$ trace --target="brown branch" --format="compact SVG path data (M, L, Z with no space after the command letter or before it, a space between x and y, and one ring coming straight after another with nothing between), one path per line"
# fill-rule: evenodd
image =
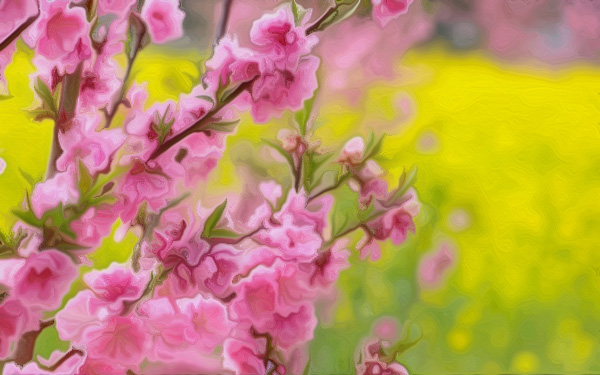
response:
M194 133L202 131L203 127L207 126L216 121L215 117L224 107L230 103L241 94L250 88L257 78L251 80L241 84L230 94L222 101L217 104L203 117L186 129L168 140L161 145L152 153L148 159L148 161L152 160L161 155L169 149L188 136Z
M221 17L215 38L214 43L215 47L217 45L221 38L225 35L233 1L234 0L223 0L223 4Z
M327 19L337 12L341 4L337 3L336 4L336 5L331 7L316 21L310 26L306 29L306 35L309 35L319 30L323 23L327 21Z
M125 74L123 78L121 87L119 92L117 96L113 98L112 104L110 110L105 112L106 116L106 122L103 128L109 128L115 116L119 106L123 101L123 96L125 95L126 87L126 83L130 76L133 64L137 55L137 51L132 58L127 60L127 66Z
M50 178L56 171L56 162L63 152L60 146L58 137L59 133L66 131L70 122L74 117L77 104L77 100L79 92L81 76L84 63L80 62L75 71L71 74L66 75L61 84L61 92L59 105L55 120L51 150L47 170L46 178Z
M18 342L17 347L15 354L14 361L17 365L22 366L32 360L34 351L35 344L36 340L41 333L44 329L51 326L55 323L54 319L44 322L40 322L40 327L38 330L25 332Z
M66 353L63 357L56 362L56 363L49 367L45 367L43 368L49 371L55 371L64 363L73 356L76 355L84 356L85 354L84 352L78 349L71 349L70 351Z
M26 19L24 23L17 28L3 40L0 43L0 51L1 51L8 47L12 42L18 38L23 31L27 29L30 25L34 23L41 14L39 6L39 2L37 5L38 9L36 14Z

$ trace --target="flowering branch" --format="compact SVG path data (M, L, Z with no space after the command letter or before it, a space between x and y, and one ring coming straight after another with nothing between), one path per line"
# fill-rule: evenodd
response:
M15 40L20 36L23 31L24 31L36 21L39 17L41 13L40 11L39 2L37 5L37 13L29 17L18 27L14 30L0 42L0 52L6 48Z

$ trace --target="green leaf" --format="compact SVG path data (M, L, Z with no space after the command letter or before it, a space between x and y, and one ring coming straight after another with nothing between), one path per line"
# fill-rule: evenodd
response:
M417 177L417 168L413 166L407 174L405 169L403 173L400 178L398 187L391 193L389 198L386 202L385 206L389 206L396 205L402 203L401 201L408 190L410 188L414 185Z
M217 228L212 230L210 234L210 238L227 238L225 239L236 238L241 237L241 235L233 231L227 229L223 229Z
M40 178L36 179L32 176L24 171L20 168L19 167L19 171L22 177L27 181L31 188L32 187L33 188L36 184L38 182L42 179Z
M50 89L42 79L39 76L34 86L34 90L42 102L43 107L51 112L56 118L57 111L57 107L53 96Z
M365 148L365 156L362 160L367 160L373 157L378 154L381 150L382 144L386 134L382 134L382 135L376 138L372 131L369 135Z
M307 130L307 125L311 115L316 95L308 99L304 102L304 106L302 110L297 111L295 114L295 119L300 131L301 136L305 137Z
M85 196L91 189L94 183L94 180L89 171L81 159L78 159L78 187L80 192L82 196Z
M204 100L213 104L213 105L215 104L215 100L210 96L206 95L199 95L195 97L202 100Z
M240 121L238 118L238 120L227 122L222 122L212 123L198 131L201 131L210 130L218 132L232 132L239 123Z
M210 238L212 232L216 225L220 220L222 216L227 204L227 199L223 203L216 207L206 220L204 226L202 233L202 237L206 238Z
M136 12L131 12L129 18L129 24L127 34L127 40L125 43L125 51L128 58L131 62L134 59L138 52L144 45L144 41L146 34L147 30L146 26L144 22Z
M294 17L294 21L296 26L299 26L302 20L307 12L303 7L297 4L296 0L292 0L292 12Z
M292 156L288 153L278 144L275 141L264 138L261 138L261 140L274 149L286 159L291 169L292 173L296 172L295 171L295 167L294 162Z
M30 225L34 227L41 227L41 221L30 211L12 210L12 212L17 218Z

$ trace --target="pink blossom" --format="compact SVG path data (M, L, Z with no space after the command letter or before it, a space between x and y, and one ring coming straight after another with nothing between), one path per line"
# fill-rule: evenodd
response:
M120 78L121 73L118 65L114 60L97 58L94 64L93 68L84 70L82 74L80 86L80 92L78 98L78 103L82 108L96 110L107 106L110 111L110 104L112 99L120 89L122 82Z
M123 302L136 300L141 296L149 280L149 274L143 272L139 273L135 273L127 266L120 265L116 263L112 263L108 269L100 271L94 270L84 275L84 280L99 299L105 302L109 305L109 310L117 312L122 311L123 306Z
M221 303L213 299L206 299L199 295L194 298L186 298L177 300L177 305L181 312L191 322L195 336L195 345L193 346L202 352L209 353L213 351L217 346L222 344L225 339L229 334L234 325L229 319L225 306Z
M61 339L67 341L71 341L74 345L83 347L86 344L85 333L91 329L103 326L99 318L103 313L100 309L97 297L89 290L85 290L80 292L74 297L68 301L64 308L57 313L56 318L56 328Z
M316 233L321 234L327 225L330 210L333 203L333 198L329 195L324 195L309 202L305 192L302 189L300 192L290 191L287 196L287 199L279 212L274 215L275 219L280 222L290 222L296 227L308 226Z
M48 250L41 253L29 256L25 264L16 275L15 292L24 304L46 310L51 310L59 307L63 297L69 289L71 284L78 274L75 266L69 257L59 251L53 250Z
M77 159L81 160L93 175L107 168L111 161L114 153L125 142L125 135L121 129L108 129L98 130L102 127L103 121L103 117L98 113L92 114L80 114L74 119L71 127L65 133L59 133L59 139L62 149L65 150L57 161L57 167L59 171L65 171L69 165L76 165Z
M163 297L152 299L143 303L139 309L139 315L147 319L147 326L151 335L153 336L153 343L148 358L153 361L171 361L175 360L179 361L184 360L185 356L189 356L191 351L190 347L197 339L193 324L189 318L177 311L169 298Z
M364 155L365 147L364 141L362 137L354 137L346 143L342 150L338 162L345 163L351 165L355 165L360 164L363 160Z
M330 249L319 254L317 258L314 261L315 270L310 283L318 282L321 286L328 286L336 282L342 270L350 267L348 260L350 252L347 248L348 244L348 240L337 240Z
M419 279L423 287L428 288L434 288L440 285L440 284L448 270L454 264L456 256L454 251L449 244L445 243L444 242L438 250L424 257L419 267Z
M296 227L287 222L280 226L274 226L258 233L255 237L261 243L270 247L284 259L289 260L297 259L300 260L310 260L316 255L322 244L322 240L319 234L313 232L311 228L307 226L303 227Z
M318 85L316 74L320 62L318 58L314 56L305 56L300 59L296 70L268 70L262 71L258 79L253 85L251 91L251 103L252 107L251 112L256 122L260 123L264 123L274 116L280 116L284 109L288 109L294 111L301 109L304 101L312 96Z
M119 215L119 209L115 206L104 203L97 206L91 207L79 218L71 222L71 228L77 236L77 243L93 248L99 245L103 238L110 234L112 226Z
M75 183L76 175L76 169L73 164L64 171L55 173L52 177L41 183L37 184L33 191L31 198L32 209L36 216L41 217L47 211L56 207L61 203L64 205L76 203L79 198L79 192Z
M379 178L375 178L368 181L362 186L360 191L359 202L362 207L367 207L375 200L383 200L387 199L389 190L387 182Z
M266 14L253 23L250 33L251 41L258 47L258 51L265 56L261 63L266 65L266 69L270 70L274 68L283 71L295 71L302 57L309 54L318 41L315 35L306 36L306 20L310 19L310 14L305 15L300 25L296 26L292 12L291 7L287 6L283 6L273 13ZM265 71L265 66L261 70Z
M37 25L37 34L39 38L37 41L37 51L50 65L58 66L60 73L73 73L80 61L84 60L91 57L91 42L89 37L90 25L87 21L85 10L81 7L70 7L61 1L51 2L48 9L42 11L42 15Z
M317 324L317 320L315 315L314 308L311 304L305 304L300 306L297 312L293 312L287 315L275 314L272 320L260 328L269 332L274 339L275 343L283 348L288 348L294 345L301 344L312 339Z
M408 7L412 4L413 0L373 0L373 16L375 20L381 27L385 27L388 23L399 16L404 14L408 11Z
M23 331L26 324L29 318L27 311L18 299L10 299L0 304L0 358L7 358L10 352L11 344Z
M98 327L92 327L87 330L84 335L86 342L86 348L89 357L114 361L118 364L131 367L137 369L145 355L149 343L147 334L142 322L136 317L131 315L126 317L117 316L111 317L105 321Z
M247 342L231 338L225 341L224 346L224 365L225 367L234 371L236 375L247 375L266 374L266 369L263 360L261 357L261 349L253 342Z
M149 33L154 43L161 44L180 38L183 34L183 21L185 14L179 7L179 0L147 0L142 8L141 15L147 25Z
M210 70L206 73L204 80L207 85L210 92L216 92L219 87L224 87L230 84L236 84L252 80L259 74L258 62L253 51L246 48L240 47L236 38L226 35L219 42L215 48L213 56L206 63L206 67Z
M381 217L367 224L371 230L374 237L379 240L384 240L388 238L392 239L393 244L398 245L404 242L409 231L415 232L415 225L413 219L419 213L420 205L417 200L415 191L410 189L405 202L399 207L390 209Z
M25 22L28 17L36 14L36 0L0 0L0 41L3 41L21 25ZM2 50L0 52L0 83L5 83L4 71L6 67L11 61L16 48L16 42L13 42Z

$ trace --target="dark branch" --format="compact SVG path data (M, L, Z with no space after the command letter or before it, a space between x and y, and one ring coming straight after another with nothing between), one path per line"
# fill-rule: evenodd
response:
M217 33L215 37L214 44L216 46L221 38L225 35L227 28L229 17L231 10L233 0L223 0L223 4L221 18L218 26Z

